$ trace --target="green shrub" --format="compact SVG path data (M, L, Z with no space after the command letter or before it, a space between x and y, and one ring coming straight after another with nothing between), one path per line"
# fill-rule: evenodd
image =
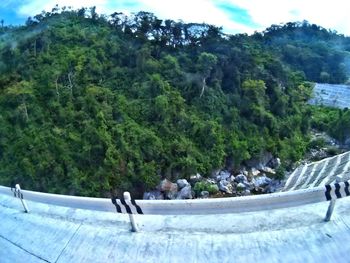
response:
M208 191L210 195L211 194L216 194L219 190L218 186L216 184L212 184L208 182L204 181L200 182L197 182L194 187L194 191L198 194L203 191Z

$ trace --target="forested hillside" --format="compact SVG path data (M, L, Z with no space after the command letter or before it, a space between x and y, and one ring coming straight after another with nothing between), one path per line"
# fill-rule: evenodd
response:
M311 93L311 84L305 81L343 82L347 80L346 57L350 47L348 38L307 23L294 23L269 28L265 32L252 35L225 35L220 28L211 25L177 22L170 20L162 21L150 13L141 12L129 17L117 12L107 17L96 13L94 8L75 10L54 8L52 12L39 14L20 27L1 27L0 37L0 184L8 185L17 181L26 189L58 193L97 196L107 196L110 191L130 190L136 197L156 185L161 177L185 178L197 172L207 176L215 169L226 167L235 170L245 161L258 156L266 150L280 157L285 167L302 158L307 146L311 112L306 103Z

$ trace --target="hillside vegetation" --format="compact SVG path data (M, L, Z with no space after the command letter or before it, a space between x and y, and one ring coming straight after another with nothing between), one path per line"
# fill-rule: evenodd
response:
M350 46L348 38L306 22L274 26L254 35L225 35L220 28L211 25L177 22L170 20L162 21L150 13L140 12L128 17L119 12L107 17L96 13L95 8L75 10L54 8L51 12L40 14L27 20L26 25L19 27L2 27L0 31L0 184L8 185L19 182L23 188L56 193L96 196L108 196L110 191L130 190L135 197L154 187L161 177L185 178L196 172L206 175L219 168L239 169L242 163L267 151L281 158L285 167L302 158L307 146L311 111L306 104L312 88L308 81L340 83L347 81L347 56Z

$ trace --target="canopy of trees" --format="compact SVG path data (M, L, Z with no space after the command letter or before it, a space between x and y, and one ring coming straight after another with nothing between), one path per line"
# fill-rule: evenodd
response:
M160 20L151 13L141 12L128 17L119 12L108 16L96 14L95 8L74 10L56 7L50 12L45 12L28 19L24 27L2 27L0 35L0 184L22 183L23 188L56 193L97 196L108 196L111 192L128 190L137 196L156 185L161 177L176 178L180 176L185 178L197 172L208 176L212 170L226 166L237 170L244 161L269 151L281 157L286 165L301 158L305 150L310 112L306 106L312 88L305 80L335 82L346 81L345 58L350 46L348 38L305 23L271 27L264 32L252 35L225 35L220 28L210 25ZM337 48L329 43L338 43Z

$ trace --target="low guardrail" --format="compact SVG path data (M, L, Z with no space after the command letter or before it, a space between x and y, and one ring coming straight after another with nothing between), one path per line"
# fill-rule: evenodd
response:
M333 211L336 199L350 196L350 181L342 182L338 178L336 183L318 187L298 190L261 195L239 197L207 199L177 200L135 200L131 198L129 193L125 192L122 198L113 198L109 199L105 198L80 197L21 190L19 184L14 188L0 186L0 194L11 195L20 199L25 212L29 212L28 204L24 201L30 201L59 206L100 211L123 213L129 214L132 230L137 232L137 228L133 214L140 214L172 215L189 214L210 214L233 213L257 211L298 206L327 201L330 201L325 220L329 221Z

